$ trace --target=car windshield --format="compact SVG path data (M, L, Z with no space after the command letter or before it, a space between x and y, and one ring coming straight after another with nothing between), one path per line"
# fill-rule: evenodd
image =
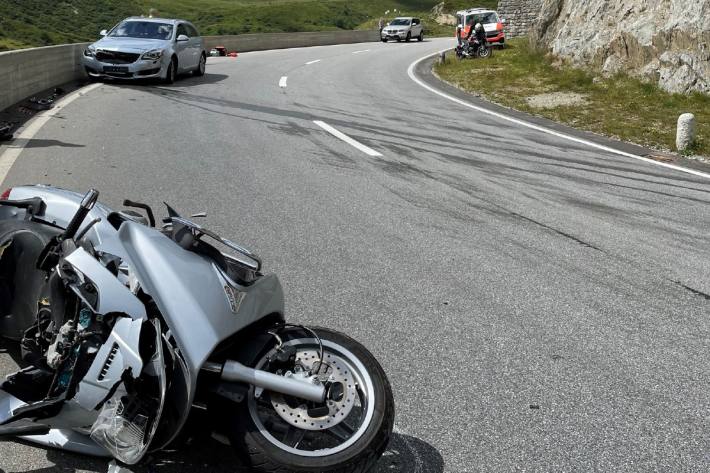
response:
M164 40L168 40L172 37L173 25L167 23L163 23L143 21L124 21L111 31L109 37L123 37L149 39Z
M390 21L390 26L405 26L410 25L411 21L412 20L406 19L394 19L391 23Z
M496 12L487 12L489 13L476 14L472 15L469 19L469 24L474 24L478 23L485 24L498 23L498 18Z

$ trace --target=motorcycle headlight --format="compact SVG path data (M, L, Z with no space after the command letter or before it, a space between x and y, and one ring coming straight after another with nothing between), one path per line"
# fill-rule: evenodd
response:
M152 50L147 52L142 55L141 59L148 60L157 60L161 58L163 54L163 50Z
M84 50L84 56L89 57L95 57L95 47L94 49L91 45Z

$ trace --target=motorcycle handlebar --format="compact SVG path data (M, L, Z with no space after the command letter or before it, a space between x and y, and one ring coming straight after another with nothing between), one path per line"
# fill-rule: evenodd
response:
M90 189L85 195L80 204L79 208L66 228L62 236L63 241L74 238L85 219L98 200L99 192L94 189Z

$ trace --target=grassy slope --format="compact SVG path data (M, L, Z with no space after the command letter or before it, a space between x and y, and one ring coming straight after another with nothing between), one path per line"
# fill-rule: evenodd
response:
M595 82L592 74L584 70L566 66L553 66L549 58L542 53L530 49L525 38L510 40L508 49L495 51L493 58L486 60L470 60L459 62L452 58L446 66L436 66L436 72L444 79L467 90L477 92L494 102L520 110L549 118L576 127L652 147L673 150L675 146L676 120L681 113L690 112L696 114L699 140L695 152L710 157L710 96L699 94L688 95L670 94L655 86L624 75L620 75ZM527 104L526 97L549 92L576 92L586 96L587 105L562 106L549 110L534 109Z
M194 21L204 35L351 29L373 27L386 10L390 10L390 17L395 16L392 10L397 9L398 14L424 16L425 24L434 27L432 32L439 34L453 34L453 28L435 27L428 14L438 0L188 0L0 0L0 50L26 47L95 40L100 29L109 28L122 18L133 15L148 15L152 10L160 16L179 17ZM473 4L463 0L446 1L445 11L450 12L473 5L495 7L497 0L476 0Z

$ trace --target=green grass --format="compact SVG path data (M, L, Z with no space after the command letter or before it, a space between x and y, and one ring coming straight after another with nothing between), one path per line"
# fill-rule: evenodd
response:
M622 74L613 77L596 79L591 72L559 63L553 64L552 59L542 53L531 48L525 38L510 40L505 50L495 50L493 57L487 60L467 60L459 62L450 54L448 64L435 66L436 73L443 79L466 90L478 93L495 103L544 117L582 129L658 149L675 150L676 121L679 115L686 112L694 113L698 124L698 140L693 152L706 156L710 155L710 96L698 93L689 95L667 93L656 86ZM539 109L531 107L526 101L527 97L550 92L572 92L585 95L586 105L562 106L552 109Z
M430 15L431 10L439 1L433 0L185 0L0 0L0 50L96 40L101 29L108 28L127 16L156 14L160 16L185 18L194 22L203 35L223 35L268 32L284 32L374 28L377 21L388 9L390 18L396 15L422 16L429 35L453 35L453 27L436 25ZM470 5L468 1L445 1L445 11L450 13ZM476 5L495 8L498 0L479 0Z

